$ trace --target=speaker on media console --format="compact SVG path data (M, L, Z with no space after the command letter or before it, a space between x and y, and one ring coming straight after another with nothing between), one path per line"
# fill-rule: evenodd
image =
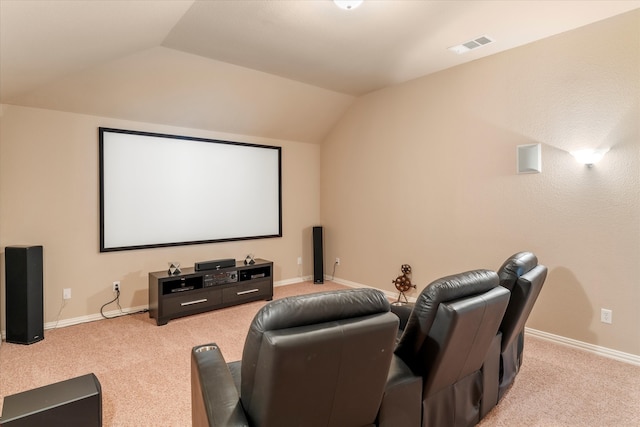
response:
M319 226L313 226L313 248L314 270L314 284L322 284L324 281L323 254L323 227Z
M6 275L5 288L6 323L6 342L22 344L31 344L44 339L43 300L43 246L10 246L5 248L5 271Z

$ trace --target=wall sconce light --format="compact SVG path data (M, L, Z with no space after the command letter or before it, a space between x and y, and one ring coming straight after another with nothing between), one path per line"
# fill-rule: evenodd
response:
M363 1L364 0L334 0L334 3L339 7L346 10L352 10L358 7Z
M588 167L592 167L596 163L603 158L603 157L609 150L609 148L602 149L583 149L575 151L569 153L580 163L587 165Z
M517 174L536 173L541 173L541 144L528 144L526 145L521 145L517 146Z

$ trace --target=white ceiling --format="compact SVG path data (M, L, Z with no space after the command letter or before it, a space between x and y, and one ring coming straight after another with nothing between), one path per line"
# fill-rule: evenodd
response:
M247 67L344 93L358 95L408 80L591 23L640 6L638 1L450 1L365 1L359 8L349 11L339 9L329 0L312 1L198 1L191 7L163 41L164 46ZM446 48L486 34L495 39L495 43L462 56L449 52Z
M135 75L141 61L152 55L156 72L178 72L176 61L183 64L206 61L218 67L237 66L294 81L273 83L308 91L308 95L297 94L294 99L325 96L325 107L342 111L353 97L557 34L640 7L640 0L532 1L452 1L366 0L358 9L347 11L338 8L329 0L250 1L180 0L40 0L0 0L0 103L25 105L139 120L230 131L239 129L221 129L219 124L193 118L189 121L168 121L150 105L141 103L125 115L117 111L122 101L114 91L113 75L118 75L120 87L129 74ZM450 52L446 48L488 34L495 42L461 56ZM317 141L327 129L316 129L314 136L284 135L272 132L264 135ZM204 104L195 93L192 105ZM337 118L328 113L326 127ZM228 72L244 72L236 67L231 67ZM101 103L94 101L99 94Z

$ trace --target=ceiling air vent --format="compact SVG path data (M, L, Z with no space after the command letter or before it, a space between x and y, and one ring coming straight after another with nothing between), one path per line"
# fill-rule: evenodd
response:
M474 39L455 46L450 47L447 49L458 54L461 54L480 47L494 42L495 41L487 36L481 36Z

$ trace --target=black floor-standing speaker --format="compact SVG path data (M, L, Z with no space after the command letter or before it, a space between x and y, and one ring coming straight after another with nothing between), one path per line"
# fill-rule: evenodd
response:
M324 283L323 252L323 227L319 226L313 226L313 248L314 270L314 284L320 284Z
M31 344L44 339L43 302L43 246L10 246L5 248L5 270L6 274L5 289L6 323L6 341L11 343L26 344Z

